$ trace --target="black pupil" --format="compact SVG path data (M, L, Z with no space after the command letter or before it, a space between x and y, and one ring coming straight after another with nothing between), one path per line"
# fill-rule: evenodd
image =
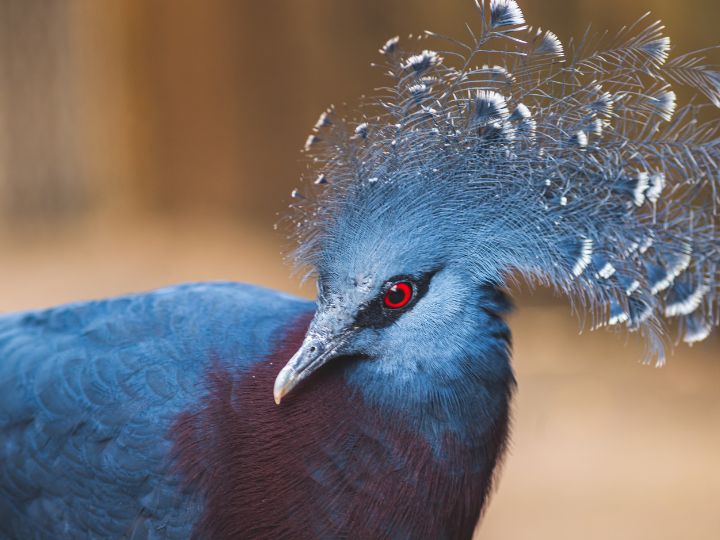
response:
M395 285L388 291L388 299L391 304L397 304L402 303L405 299L407 294L405 288L401 288Z

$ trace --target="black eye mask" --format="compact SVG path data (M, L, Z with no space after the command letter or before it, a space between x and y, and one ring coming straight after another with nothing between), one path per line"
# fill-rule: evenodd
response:
M409 310L427 293L431 279L438 272L434 270L417 276L407 275L397 275L389 279L376 297L360 308L355 320L355 326L370 328L382 328L388 326ZM406 286L411 289L409 298L401 298L405 293Z

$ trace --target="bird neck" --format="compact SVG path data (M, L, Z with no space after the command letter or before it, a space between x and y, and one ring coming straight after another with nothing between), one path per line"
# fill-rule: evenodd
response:
M278 407L272 403L272 385L277 372L300 343L311 314L289 326L287 336L266 361L257 363L251 371L234 372L218 363L208 372L208 395L190 411L178 417L172 431L177 471L204 497L204 508L194 531L201 537L234 537L277 538L291 531L294 538L348 537L470 538L489 493L496 464L504 449L508 431L511 382L499 383L478 373L471 376L466 388L459 392L457 407L448 396L430 401L413 413L385 395L364 393L357 384L362 375L361 363L328 365Z
M344 373L347 383L366 402L402 417L406 425L423 434L429 443L441 453L444 442L450 436L470 446L485 444L487 433L497 429L497 422L506 417L515 381L510 362L510 331L503 317L512 308L509 300L501 290L492 285L480 286L475 299L477 305L469 306L463 323L452 327L452 334L441 342L438 338L416 346L404 348L406 356L399 361L384 358L357 362L346 367Z

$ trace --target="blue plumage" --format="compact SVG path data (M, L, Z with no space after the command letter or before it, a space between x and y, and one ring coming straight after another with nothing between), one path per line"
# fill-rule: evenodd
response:
M370 254L368 245L391 244L382 249L396 249L391 239L411 238L413 250L435 249L438 259L459 261L479 279L509 284L516 277L552 285L593 313L593 327L620 321L645 335L649 346L648 357L664 363L667 327L680 318L680 337L691 343L699 334L682 330L691 316L668 308L676 278L683 274L705 292L694 304L693 319L708 333L718 322L719 233L714 218L718 201L720 146L716 109L698 100L680 106L672 86L689 86L720 106L720 73L698 53L671 56L671 46L660 22L647 22L647 15L609 40L586 35L564 47L554 33L528 27L515 1L494 0L487 5L479 1L480 28L465 41L425 33L422 37L440 42L441 51L404 52L401 40L393 37L381 50L390 83L352 117L345 120L333 108L325 112L307 149L313 175L320 174L324 183L303 190L303 199L294 204L298 263L314 268L337 256L338 244L360 245L359 253ZM603 261L602 267L588 269L593 259Z
M244 370L268 353L275 333L300 313L313 309L312 303L257 287L224 283L177 286L147 294L0 317L0 538L122 537L133 538L188 538L200 512L200 501L182 490L179 478L170 473L168 456L172 443L169 433L174 418L204 393L202 378L213 358L223 359Z
M316 304L258 288L226 283L182 286L141 295L4 317L0 322L0 531L4 537L255 538L469 538L483 509L506 441L514 380L509 360L510 334L504 318L510 306L503 290L518 278L554 286L591 311L596 326L621 324L644 333L658 362L664 359L665 319L679 319L681 336L690 343L704 339L717 322L719 243L715 217L720 151L716 122L702 123L699 116L715 111L699 105L678 106L671 83L690 84L719 106L720 76L697 55L672 56L660 24L641 21L604 45L587 36L564 46L554 33L528 28L515 0L477 1L480 21L467 43L443 37L443 51L403 52L399 38L390 39L381 49L392 83L349 120L332 109L322 114L305 146L312 159L312 181L292 193L296 260L318 280Z

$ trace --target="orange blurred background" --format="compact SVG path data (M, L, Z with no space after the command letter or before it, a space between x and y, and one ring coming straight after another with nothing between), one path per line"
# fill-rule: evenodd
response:
M311 296L314 287L300 284L282 258L286 243L272 228L302 170L299 150L319 113L331 103L351 102L384 81L369 64L386 38L429 29L458 36L478 18L472 0L80 0L0 0L0 313L146 289L183 281L221 279L248 281ZM642 345L637 338L600 331L578 336L579 325L564 302L545 292L518 291L512 320L519 385L513 446L478 538L720 539L720 339L717 335L693 348L679 347L662 370L641 365ZM717 44L720 3L716 0L520 0L528 22L554 30L563 41L582 32L591 21L594 28L617 30L649 10L666 22L676 50L685 51Z

